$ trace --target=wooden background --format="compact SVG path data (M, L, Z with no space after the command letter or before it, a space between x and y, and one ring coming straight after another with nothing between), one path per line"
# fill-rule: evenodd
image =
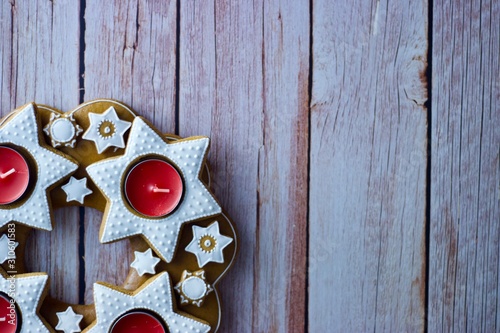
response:
M213 189L239 230L242 249L235 265L221 285L223 312L221 332L434 332L500 332L500 40L500 0L433 0L411 1L363 0L151 1L43 0L31 1L0 1L0 111L2 115L31 100L68 110L87 100L103 97L123 100L163 131L187 135L208 135L213 139L209 161L213 168ZM93 210L66 209L57 212L57 227L52 233L36 232L29 247L31 269L50 272L52 294L70 302L91 302L91 285L97 280L122 283L132 256L125 242L99 246L97 236L101 215Z

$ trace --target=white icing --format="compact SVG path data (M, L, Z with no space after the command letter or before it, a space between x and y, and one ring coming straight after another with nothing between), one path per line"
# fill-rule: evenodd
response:
M66 118L60 118L56 120L55 120L51 127L51 131L50 131L53 138L53 139L61 142L65 142L71 140L75 135L75 129L72 124L71 121Z
M203 297L207 291L207 287L205 283L201 278L197 277L191 277L185 280L182 285L182 289L186 296L193 300L197 300Z
M6 234L3 234L0 238L0 264L2 264L9 259L16 259L15 250L19 244L18 242L12 242L12 248L9 248L9 243L10 241Z
M26 274L17 275L17 277L12 279L6 279L2 269L0 269L0 291L6 294L10 297L14 299L22 315L22 323L20 333L48 333L52 331L46 326L37 313L42 294L48 280L48 276L45 274L36 275ZM12 293L12 286L16 286L15 287Z
M172 259L182 224L186 222L215 215L220 213L222 209L199 178L200 171L209 143L209 138L182 140L172 143L167 143L139 117L134 120L125 154L121 157L107 159L93 164L87 167L88 174L108 199L107 213L104 218L104 225L101 238L101 242L105 243L132 236L142 234L160 257L168 262ZM179 169L184 181L184 197L175 211L164 218L151 219L134 215L127 207L119 180L124 178L124 174L137 159L149 155L164 156Z
M151 248L144 252L134 251L135 255L135 260L131 263L131 267L137 270L138 274L142 276L146 273L152 274L156 273L155 267L161 260L153 256Z
M76 122L72 115L64 115L53 113L51 113L50 121L44 129L44 132L48 135L51 140L52 147L64 146L74 148L76 141L77 136L82 132L81 128Z
M0 227L11 221L17 221L32 227L45 230L52 230L51 215L47 197L47 190L50 186L59 181L76 170L78 166L66 158L40 146L38 132L38 126L35 114L34 106L30 104L10 118L0 129L0 145L5 144L12 144L22 147L28 151L35 160L38 172L36 183L30 197L19 207L10 209L5 209L0 206Z
M65 333L76 333L81 332L80 325L81 320L83 319L83 315L77 314L73 311L72 307L68 307L65 312L57 312L56 314L58 318L58 323L55 329L61 331Z
M88 189L86 183L87 185L87 180L86 176L81 179L77 179L72 176L67 184L62 186L63 191L67 194L67 202L73 201L77 201L83 205L85 196L86 196L92 193L92 190Z
M98 152L100 154L109 147L113 147L124 148L125 146L124 135L131 126L131 122L124 121L119 118L114 107L110 107L103 114L89 113L90 125L86 132L83 134L83 139L94 141ZM105 134L104 136L101 131Z
M186 248L186 251L193 253L197 259L199 267L202 267L209 262L224 263L223 249L231 243L234 239L220 234L219 227L219 223L216 221L206 228L194 225L192 228L194 238ZM208 251L205 249L209 247L213 247Z
M87 332L98 333L108 332L114 323L120 316L129 311L142 309L151 311L158 315L167 325L170 332L195 332L202 333L210 331L210 326L200 321L174 312L173 307L174 300L172 296L170 279L168 273L164 272L157 275L146 282L145 287L141 288L132 295L126 294L120 291L98 283L94 284L94 296L97 321Z
M201 270L194 272L190 272L185 270L182 274L181 280L175 287L176 291L180 294L181 304L192 304L196 305L200 307L208 294L213 290L211 286L206 282L205 274L205 270Z

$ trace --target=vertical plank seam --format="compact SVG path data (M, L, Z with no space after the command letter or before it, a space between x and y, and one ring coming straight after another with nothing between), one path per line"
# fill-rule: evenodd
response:
M176 135L179 135L180 131L180 45L181 23L180 24L181 17L181 0L176 0L176 27L175 64L175 116L174 114L175 122L175 128L174 130Z
M426 70L427 100L424 105L427 110L427 154L426 177L426 185L425 232L425 282L424 311L424 333L428 332L429 313L430 303L429 297L430 265L430 255L431 209L431 189L432 183L431 179L432 173L432 92L432 63L433 41L433 10L434 0L428 0L428 9L427 38L428 45L427 48L427 66Z
M79 207L79 241L78 247L79 257L78 255L79 263L79 292L78 294L79 304L85 304L85 292L86 288L85 273L85 231L85 207ZM84 77L85 73L85 38L86 24L85 20L86 0L80 0L79 27L80 27L79 46L79 104L83 103L85 94L85 81Z
M305 247L306 245L305 253L306 257L305 270L306 268L305 277L305 286L304 327L304 331L305 333L309 332L309 269L310 261L309 263L310 249L310 234L309 230L310 226L310 211L311 179L311 150L312 140L311 136L312 128L311 118L312 110L312 100L313 78L313 38L314 34L313 21L314 17L313 12L313 0L309 0L309 66L308 89L308 145L307 152L308 156L307 163L307 175L306 220L306 238Z

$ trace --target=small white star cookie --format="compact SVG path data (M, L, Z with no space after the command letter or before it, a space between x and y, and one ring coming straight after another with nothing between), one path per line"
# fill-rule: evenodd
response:
M174 287L179 294L181 299L181 304L193 304L199 307L201 306L206 296L213 290L211 286L207 283L204 270L200 270L195 272L190 272L184 269L180 282Z
M4 293L14 300L20 311L22 318L22 323L20 333L34 333L32 332L49 333L52 331L42 318L38 314L42 299L41 298L48 282L48 275L40 273L30 274L21 274L12 279L6 277L3 269L0 269L0 292ZM12 291L12 285L15 285L15 289Z
M0 264L2 264L9 259L14 259L16 258L15 251L16 247L20 244L17 242L12 241L6 236L8 235L4 234L0 237Z
M76 122L72 114L67 115L63 115L55 113L51 113L50 119L49 123L45 126L44 131L50 139L53 147L63 146L73 148L75 147L76 140L83 130Z
M124 135L130 127L131 123L120 119L114 107L111 107L101 114L89 113L90 125L86 132L84 134L82 138L87 140L94 141L98 152L100 154L108 148L111 147L124 148L125 146Z
M139 276L143 276L145 273L154 274L156 273L155 267L160 261L160 259L153 256L151 248L144 252L134 251L135 256L135 260L131 263L131 267L133 267L138 272Z
M73 201L77 201L83 205L85 196L92 194L92 190L87 188L87 178L85 177L81 179L77 179L72 176L67 184L62 186L63 191L67 194L67 202Z
M56 314L58 318L58 323L55 329L59 331L63 331L65 333L76 333L81 332L80 325L81 320L83 319L83 315L79 314L76 314L70 305L64 312L57 312Z
M159 256L169 263L173 257L181 227L184 223L202 218L216 215L221 213L221 207L198 177L209 145L209 139L204 137L192 138L169 143L162 138L141 118L136 117L133 123L127 147L124 156L106 159L88 166L86 170L91 178L104 194L108 200L101 230L101 242L106 243L136 235L142 235ZM165 157L179 170L184 182L184 191L183 198L173 213L164 217L151 219L134 214L130 209L123 194L119 179L123 179L127 171L138 159L148 156Z
M192 332L205 333L210 331L210 326L200 320L177 313L174 309L174 301L171 289L171 283L168 273L163 272L150 279L136 291L131 294L124 290L123 292L103 284L98 283L94 284L94 297L97 320L86 333L96 333L109 332L113 324L121 315L132 310L142 309L146 309L153 312L159 316L168 327L169 332L183 332L188 333Z
M220 234L219 228L219 224L217 221L205 228L193 225L192 229L194 237L190 244L186 247L186 251L193 253L197 259L199 267L204 267L208 262L224 263L223 249L231 243L234 239Z
M52 220L51 211L48 200L48 189L53 185L76 170L78 165L61 155L41 146L39 140L38 125L33 104L29 104L21 110L17 112L0 127L0 145L6 144L10 144L24 148L32 157L37 165L37 169L36 182L29 198L18 207L10 209L0 207L0 227L12 221L16 221L35 228L52 231Z

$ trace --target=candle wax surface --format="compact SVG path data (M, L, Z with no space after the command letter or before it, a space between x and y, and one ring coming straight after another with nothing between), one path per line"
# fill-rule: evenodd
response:
M153 315L149 314L149 313L137 311L138 312L132 312L124 315L118 319L111 330L111 333L165 333L170 332L162 326L162 322Z
M6 296L0 295L0 333L15 333L18 325L17 315L18 315L16 306L15 308L15 303L11 303L9 299Z
M4 175L0 179L0 205L3 205L12 203L19 199L26 191L29 183L29 168L26 161L22 155L12 148L0 146L0 176Z
M178 206L183 194L183 181L178 171L170 164L162 160L155 159L151 159L140 162L133 167L128 174L125 183L125 192L127 199L132 207L139 213L148 217L161 217L169 214Z

